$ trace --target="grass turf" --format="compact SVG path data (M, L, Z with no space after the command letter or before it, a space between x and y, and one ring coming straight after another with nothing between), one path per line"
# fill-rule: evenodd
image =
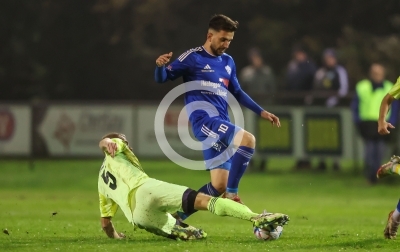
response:
M124 232L128 238L122 241L108 239L100 229L97 188L97 175L101 161L36 161L32 171L27 161L0 161L0 207L0 229L8 229L9 235L0 232L0 251L166 251L355 251L400 251L400 241L383 239L382 233L388 212L396 206L398 198L398 184L396 179L392 184L382 184L372 187L368 186L361 175L355 175L351 172L333 173L294 172L275 170L261 174L246 173L241 183L240 193L243 200L252 210L260 213L264 208L271 212L284 212L291 216L290 224L284 227L284 234L278 241L266 242L256 240L252 233L251 223L227 217L218 217L206 212L196 213L187 222L208 232L208 240L189 242L178 242L155 236L142 230L134 231L120 211L113 220L118 231ZM168 162L158 161L142 161L143 166L150 176L169 182L176 183L198 188L209 180L208 172L186 170Z

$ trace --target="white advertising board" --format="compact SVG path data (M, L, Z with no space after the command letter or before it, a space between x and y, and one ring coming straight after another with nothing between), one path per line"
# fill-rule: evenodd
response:
M198 150L194 150L185 145L184 142L197 142L193 136L189 121L185 110L178 106L170 106L167 111L164 118L164 129L162 133L164 134L167 141L173 150L182 156L201 159L202 155L202 152ZM165 157L165 156L160 147L155 134L156 130L161 131L161 126L154 127L154 121L157 109L157 106L139 106L137 109L137 122L138 142L136 151L140 157ZM187 134L178 135L178 125L186 129ZM181 118L178 117L182 110Z
M27 156L31 154L31 107L24 105L0 105L0 155L23 155Z
M48 107L43 120L39 126L39 131L45 142L50 156L101 156L102 154L98 146L99 141L102 136L110 132L117 132L124 133L129 140L133 135L133 107L124 105L112 105L108 106L102 105L53 105Z

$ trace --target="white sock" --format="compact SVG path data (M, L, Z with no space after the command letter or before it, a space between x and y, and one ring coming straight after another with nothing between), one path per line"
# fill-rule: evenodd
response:
M392 220L398 223L400 222L400 212L396 209L398 208L396 208L392 215Z

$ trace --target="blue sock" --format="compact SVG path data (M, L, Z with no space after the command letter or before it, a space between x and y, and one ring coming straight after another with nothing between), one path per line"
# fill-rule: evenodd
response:
M400 198L399 201L396 208L397 208L397 211L400 212Z
M242 177L248 165L251 158L254 153L254 149L249 147L241 146L237 149L237 150L235 154L233 155L232 160L231 168L229 174L227 188L226 192L231 193L237 193L238 191L238 187L240 180Z
M221 193L220 193L212 186L211 182L207 184L206 184L199 189L198 192L201 192L208 195L215 197L217 197L221 195ZM178 216L183 220L184 220L194 213L198 211L197 210L193 210L195 211L189 213L177 212Z

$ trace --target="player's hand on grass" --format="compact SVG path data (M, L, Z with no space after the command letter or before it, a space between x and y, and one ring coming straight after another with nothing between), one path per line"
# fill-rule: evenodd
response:
M119 233L115 231L114 234L114 239L125 239L126 237L123 233Z
M261 117L265 119L270 121L273 126L276 125L278 127L280 127L281 126L279 118L275 115L266 111L262 111L261 113Z
M166 64L170 61L171 58L173 53L171 52L167 54L164 54L158 57L156 61L156 65L159 67L160 67Z
M378 122L378 133L382 135L385 135L390 134L389 128L393 129L395 128L392 124L385 121L381 122Z
M111 217L101 217L101 223L103 231L104 231L109 238L119 239L123 239L127 237L122 233L118 233L115 229L111 221ZM104 139L101 141L105 140L107 139Z

